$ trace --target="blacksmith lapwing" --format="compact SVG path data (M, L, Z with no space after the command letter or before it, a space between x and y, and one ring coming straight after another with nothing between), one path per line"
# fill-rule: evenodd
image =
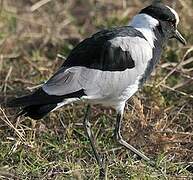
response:
M127 26L113 28L100 31L79 43L71 52L66 60L56 73L44 84L32 94L14 99L7 103L7 107L22 107L22 112L18 115L23 115L28 116L34 119L39 119L51 112L67 104L77 101L83 100L89 104L84 119L84 125L96 159L100 167L100 173L104 175L104 164L97 151L95 145L90 127L89 119L90 115L90 104L100 104L113 107L117 113L115 132L117 141L122 145L149 162L149 158L124 141L121 135L121 122L126 101L139 89L150 75L159 61L162 53L163 47L171 38L175 38L185 45L186 41L176 28L179 22L179 17L175 10L160 3L155 3L141 10L131 21Z

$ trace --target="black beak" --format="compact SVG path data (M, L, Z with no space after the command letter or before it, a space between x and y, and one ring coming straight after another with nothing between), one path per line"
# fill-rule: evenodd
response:
M180 42L184 45L188 44L187 43L185 39L177 29L174 36L179 42Z

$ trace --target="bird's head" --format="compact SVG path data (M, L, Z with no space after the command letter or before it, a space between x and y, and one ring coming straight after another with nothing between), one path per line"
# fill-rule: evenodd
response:
M146 14L152 17L158 21L164 34L168 37L166 38L172 39L170 38L175 38L181 42L181 43L185 45L186 44L186 40L184 38L178 30L177 28L179 21L179 16L176 11L168 6L163 5L165 4L159 3L155 3L141 10L140 14Z

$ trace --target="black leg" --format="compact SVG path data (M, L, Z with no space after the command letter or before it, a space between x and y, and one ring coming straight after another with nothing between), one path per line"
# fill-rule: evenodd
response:
M115 135L118 142L120 144L133 152L143 159L151 163L152 163L149 158L139 151L125 141L123 139L121 133L121 125L122 115L123 117L122 113L118 113L120 114L117 114L116 122L115 131Z
M84 125L87 136L88 137L91 144L92 149L94 153L94 155L100 168L100 172L99 179L105 179L105 168L103 160L100 156L99 153L98 153L96 148L93 134L91 130L91 125L89 121L89 118L91 113L91 109L90 105L88 105L86 111L84 119Z

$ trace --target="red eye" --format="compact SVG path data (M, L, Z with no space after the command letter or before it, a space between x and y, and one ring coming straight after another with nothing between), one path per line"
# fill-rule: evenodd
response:
M174 21L171 21L174 27L176 27L176 20L172 20Z
M173 21L171 21L169 22L172 27L176 27L176 23Z

